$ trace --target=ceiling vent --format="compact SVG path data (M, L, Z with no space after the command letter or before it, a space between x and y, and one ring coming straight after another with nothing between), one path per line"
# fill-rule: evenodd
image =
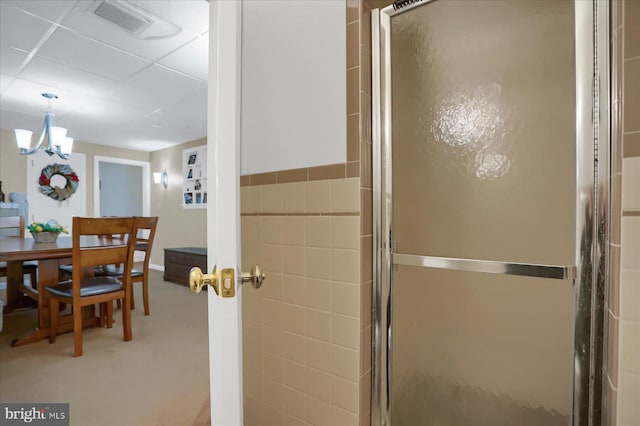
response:
M155 40L171 38L179 34L183 30L179 26L139 6L134 3L145 3L139 0L132 1L124 0L95 0L87 10L87 12L97 16L117 26L132 36L142 40ZM173 0L164 0L170 5ZM176 7L181 7L177 3Z
M131 33L138 34L142 32L147 28L154 24L155 21L150 17L142 13L140 9L136 8L124 1L113 1L105 0L100 2L93 12L98 16L122 28Z

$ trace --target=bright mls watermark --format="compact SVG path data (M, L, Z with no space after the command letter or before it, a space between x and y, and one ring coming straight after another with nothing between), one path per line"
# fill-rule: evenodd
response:
M0 403L0 425L22 425L27 424L37 426L69 426L69 403L52 403L48 404L38 403Z

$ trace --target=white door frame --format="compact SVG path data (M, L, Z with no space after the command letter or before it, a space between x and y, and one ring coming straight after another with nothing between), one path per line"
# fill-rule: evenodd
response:
M93 193L94 207L94 217L100 217L100 162L104 162L111 163L142 167L142 177L143 211L143 216L150 216L150 162L126 159L96 155L94 158L94 189Z
M207 211L207 240L209 273L217 265L219 271L225 268L235 268L236 297L223 298L208 290L209 359L211 408L211 425L243 425L242 358L242 318L241 307L242 297L240 259L240 190L239 186L240 166L240 98L241 72L241 29L242 1L210 0L210 28L208 106L207 177L209 183L209 199Z

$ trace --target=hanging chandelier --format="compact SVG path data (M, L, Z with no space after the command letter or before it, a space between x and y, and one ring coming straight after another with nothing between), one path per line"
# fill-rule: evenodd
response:
M30 148L33 131L21 129L15 129L16 145L19 150L21 155L30 155L42 148L49 156L56 154L63 159L67 159L72 152L73 138L66 136L68 130L54 125L54 114L52 111L52 99L58 99L57 95L49 93L40 94L48 100L48 110L45 114L43 127L37 143L33 148ZM47 142L46 147L42 145L46 136Z

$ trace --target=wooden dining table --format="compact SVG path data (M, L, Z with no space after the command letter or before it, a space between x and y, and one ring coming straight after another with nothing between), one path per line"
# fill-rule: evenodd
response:
M48 293L45 288L58 283L59 273L59 265L72 263L72 237L60 236L55 243L36 243L32 238L6 237L0 237L0 261L7 261L7 304L4 309L5 314L17 309L29 306L30 300L34 300L30 306L37 304L38 318L36 328L23 336L16 338L12 343L12 347L36 342L49 337L49 320ZM22 262L38 260L37 285L35 289L24 285L23 279ZM83 327L95 326L99 325L99 319L95 314L95 310L93 306L83 308ZM60 317L57 327L57 334L73 331L72 315L65 315ZM108 245L108 240L92 236L82 236L80 246L89 246ZM87 270L84 275L89 275L93 271Z

